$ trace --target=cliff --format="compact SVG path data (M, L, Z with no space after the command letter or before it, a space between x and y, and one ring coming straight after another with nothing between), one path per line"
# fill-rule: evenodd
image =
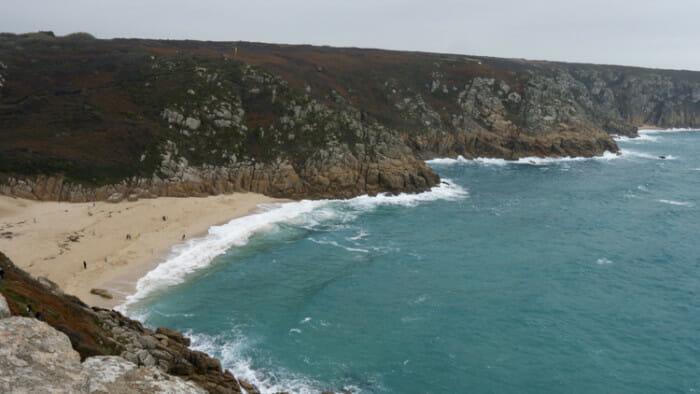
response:
M180 333L164 328L158 328L155 332L114 311L88 307L77 298L63 293L53 284L45 278L35 279L14 265L4 254L0 253L0 267L4 268L5 278L0 280L0 370L4 371L0 379L0 392L161 392L258 393L256 387L233 376L230 371L222 369L220 361L201 352L189 349L189 340ZM36 319L35 312L40 310L40 316Z
M440 180L421 160L438 156L493 157L512 159L527 156L591 156L618 149L610 134L636 135L637 126L700 127L700 73L636 68L363 49L220 42L138 40L97 40L85 34L57 37L48 32L20 35L0 34L0 193L38 199L75 201L212 194L235 191L254 191L277 197L302 198L348 197L366 193L423 191Z

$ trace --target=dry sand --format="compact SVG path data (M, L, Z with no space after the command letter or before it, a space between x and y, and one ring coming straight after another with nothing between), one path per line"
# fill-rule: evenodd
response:
M134 292L136 281L161 261L173 245L182 242L183 233L187 238L202 236L211 227L254 212L259 204L285 201L251 193L232 194L206 197L144 199L134 202L109 203L105 202L88 203L42 202L0 196L0 248L14 263L34 276L45 276L59 285L64 292L75 295L90 305L111 308L122 303L127 295ZM106 299L90 293L92 288L107 288L114 298ZM83 268L83 261L87 262L87 269Z

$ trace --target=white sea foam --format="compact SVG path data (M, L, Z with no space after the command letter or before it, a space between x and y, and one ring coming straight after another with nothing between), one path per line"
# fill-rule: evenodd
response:
M223 253L232 246L240 246L246 244L250 236L256 232L270 227L276 223L292 220L327 203L326 201L308 201L304 201L281 204L267 204L261 206L262 212L234 219L225 225L211 227L205 237L191 239L185 243L174 246L170 254L165 261L149 272L137 282L135 293L127 297L126 303L118 308L124 311L128 305L143 298L155 290L182 283L187 275L210 264L215 257Z
M409 301L409 304L416 305L416 304L420 304L424 302L428 299L428 296L424 294L416 298L416 299Z
M276 368L272 370L257 371L252 368L250 359L244 357L244 353L251 345L247 339L241 335L236 335L232 338L225 338L221 336L214 337L202 334L187 332L186 335L192 339L192 348L213 355L219 355L223 368L231 370L236 377L256 385L262 394L281 392L289 392L305 394L321 392L321 384L308 378L291 373L281 368ZM350 390L355 394L361 390Z
M600 258L595 262L599 265L604 265L611 264L614 263L610 260L606 258Z
M355 248L344 246L340 244L335 241L317 240L313 238L309 237L308 239L312 242L319 244L325 245L329 245L341 248L347 251L352 252L369 253L369 251L365 249Z
M693 203L689 202L685 202L679 201L669 200L661 199L656 201L658 201L658 202L671 205L678 206L692 207L694 206Z
M352 241L356 241L364 238L370 234L362 230L359 231L358 235L350 237L346 237L346 240Z
M688 128L671 128L667 129L642 129L638 130L638 134L651 134L672 133L683 132L698 131L698 129Z
M413 194L402 193L397 195L383 194L375 196L362 195L345 201L351 208L363 210L372 209L380 206L389 205L396 205L408 207L415 206L422 202L442 200L457 200L465 197L469 194L465 189L449 180L443 178L440 184L423 193Z
M458 159L446 158L437 158L425 161L426 164L441 164L446 165L458 163L460 162L465 163L472 161L467 159L460 155L456 158Z
M601 156L587 157L539 157L533 156L520 158L516 160L508 160L497 158L483 158L467 159L460 155L457 159L445 158L438 158L426 161L427 164L444 165L451 165L463 163L470 164L476 164L502 166L511 164L524 165L546 165L569 162L573 162L595 160L601 160L605 161L619 158L621 156L606 150Z
M459 199L468 195L467 191L460 186L452 183L448 180L443 180L440 185L434 187L429 191L416 194L403 194L395 195L381 194L373 197L365 195L347 200L331 200L303 201L279 204L262 204L258 213L234 219L225 225L211 227L205 237L191 239L184 243L174 246L165 261L149 272L137 282L135 293L127 297L125 304L119 306L118 310L126 312L129 305L142 299L156 290L183 283L187 275L210 265L213 259L233 246L244 246L255 232L273 228L277 224L283 222L291 222L310 229L324 222L339 221L344 222L354 220L360 212L371 210L383 205L415 206L422 202ZM343 246L333 241L332 245L354 252L368 253L368 250Z
M385 205L414 206L423 202L461 199L468 195L467 190L445 179L441 184L424 193L391 195L362 196L347 200L304 201L280 204L269 204L261 206L262 212L235 219L224 225L210 228L207 235L174 247L166 260L138 281L136 293L127 298L127 302L118 308L125 313L128 305L142 299L154 291L181 283L185 280L187 275L210 264L214 258L231 247L245 245L253 233L273 228L277 223L292 222L297 226L310 228L319 224L336 221L345 222L354 220L358 214ZM233 371L234 375L256 385L263 394L287 391L297 393L318 393L323 385L305 377L296 375L282 369L254 371L249 360L242 356L244 350L251 344L241 334L233 340L225 340L221 337L215 337L189 332L188 336L192 338L194 349L221 356L222 364ZM367 253L366 249L350 248L333 241L328 243L351 251ZM344 386L345 390L356 393L363 391L354 386ZM301 334L302 330L296 327L289 329L289 334ZM141 316L130 315L144 321L148 319L148 310ZM312 318L306 317L299 324L309 323ZM368 234L361 232L354 240L360 239ZM329 326L329 322L319 321L321 326Z
M647 133L642 133L637 137L617 136L613 136L613 139L618 142L658 142L658 138L651 135Z
M674 160L677 158L672 155L657 155L625 149L620 149L621 157L631 158L630 157L634 158L638 158L654 160Z

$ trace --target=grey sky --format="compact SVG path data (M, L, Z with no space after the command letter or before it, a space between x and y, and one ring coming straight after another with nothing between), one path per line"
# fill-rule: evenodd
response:
M51 30L60 35L78 31L87 31L101 38L126 37L245 41L363 47L441 52L505 57L632 65L651 67L700 70L700 30L697 21L700 17L700 0L483 0L436 0L428 1L406 0L252 0L151 0L4 0L0 17L0 31L19 33L41 30Z

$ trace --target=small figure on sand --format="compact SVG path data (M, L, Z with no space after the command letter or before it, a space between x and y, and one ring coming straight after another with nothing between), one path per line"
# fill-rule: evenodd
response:
M38 309L35 314L35 318L38 319L42 318L41 317L41 313Z
M87 268L87 264L86 261L83 261L84 270L85 269Z
M184 233L182 236L182 240L185 240L186 237Z
M165 221L166 221L166 216L162 216L162 220Z
M27 304L26 307L27 315L30 316L32 315L32 308L30 304Z
M131 240L131 235L130 234L126 234L126 238L127 240Z

